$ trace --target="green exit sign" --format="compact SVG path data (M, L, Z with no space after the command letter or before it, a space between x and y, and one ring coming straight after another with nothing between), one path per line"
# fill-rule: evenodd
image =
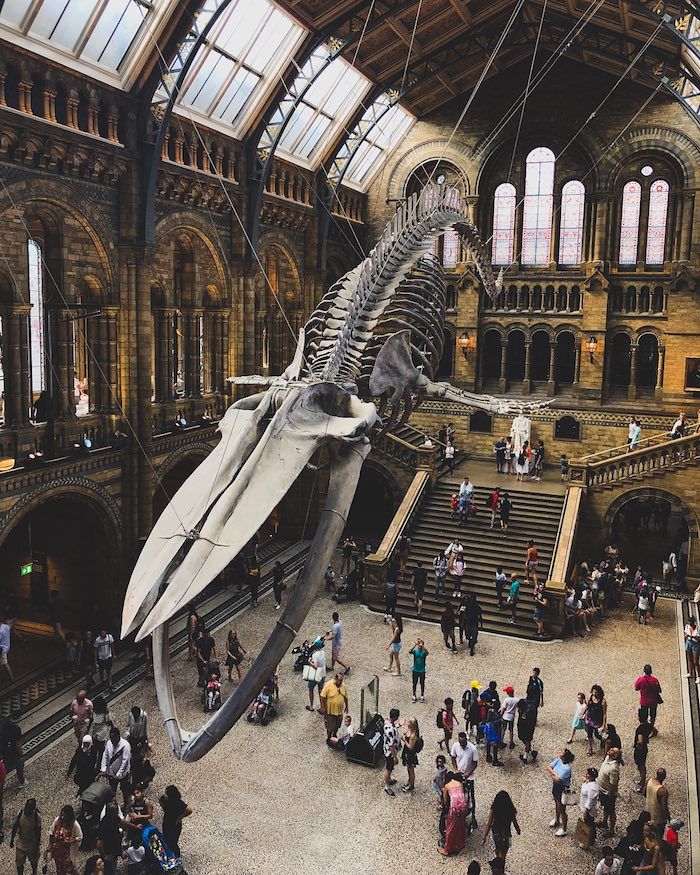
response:
M22 565L21 568L21 576L25 576L31 574L33 569L33 564L31 563L27 563L29 564Z

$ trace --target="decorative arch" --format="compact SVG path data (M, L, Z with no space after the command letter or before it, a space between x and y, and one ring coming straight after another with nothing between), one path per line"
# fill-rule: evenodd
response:
M422 165L431 160L435 161L440 159L452 164L458 169L465 183L465 195L471 194L471 187L467 170L470 165L470 156L466 149L462 149L446 140L432 140L406 151L393 166L388 176L387 191L387 198L396 200L402 197L408 179L415 168Z
M631 488L613 500L605 512L604 521L606 536L610 536L613 521L618 512L627 504L635 500L659 498L668 501L674 509L681 513L686 523L690 535L693 540L698 539L699 525L698 517L694 510L679 497L668 490L652 487Z
M205 246L213 260L218 276L220 287L227 290L230 288L231 278L229 270L229 260L219 233L216 227L209 221L196 212L187 210L174 210L161 219L156 225L155 230L157 243L161 243L179 232L184 232L193 235Z
M609 189L613 187L630 159L637 157L642 153L659 153L674 162L681 172L683 187L696 187L698 176L697 168L700 167L700 146L683 132L662 125L649 125L633 128L620 138L615 148L607 153L599 165L600 181L599 189Z
M175 450L162 461L156 470L154 481L154 492L161 484L165 476L177 466L180 462L191 459L197 459L201 462L211 453L214 447L204 442L192 442Z

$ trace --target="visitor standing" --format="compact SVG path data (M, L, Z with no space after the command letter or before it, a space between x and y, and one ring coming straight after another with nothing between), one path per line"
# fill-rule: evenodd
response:
M205 687L205 677L207 665L212 658L216 661L217 657L215 641L202 622L201 627L201 634L196 643L196 652L197 666L199 675L198 686Z
M509 732L509 750L515 749L514 736L514 724L516 717L516 711L520 697L515 696L515 691L513 685L508 685L502 690L506 695L503 700L500 708L500 712L503 722L503 740L505 743L506 732Z
M585 693L581 692L577 694L577 702L572 720L570 737L566 743L569 744L573 743L576 731L580 729L585 731L586 727L584 720L584 718L587 708L586 698Z
M575 758L573 754L568 748L564 748L561 752L559 757L555 758L547 767L547 771L552 781L552 794L555 805L555 816L550 823L550 827L556 830L554 834L557 837L567 836L568 817L562 796L570 791L572 776L572 764Z
M275 601L275 609L280 610L282 599L282 593L284 585L284 579L285 575L283 566L281 562L277 561L273 564L272 573L272 580L273 594Z
M453 580L454 584L453 598L461 598L461 591L462 581L465 569L465 563L463 557L463 553L460 551L453 554L449 564L449 572Z
M117 869L121 854L123 835L121 813L118 806L112 802L105 807L104 815L97 828L97 849L103 861L105 875L117 875Z
M132 753L138 750L145 752L149 750L148 731L148 716L146 711L138 705L134 705L130 710L128 715L125 733L125 737L129 742L132 749Z
M75 863L79 846L83 838L82 830L76 818L72 805L64 805L58 817L53 822L50 830L49 845L45 853L46 858L51 857L55 864L57 875L77 875Z
M616 857L612 848L608 846L602 848L602 858L597 865L595 871L594 875L621 875L623 862L620 857Z
M331 669L333 670L337 662L344 670L345 675L350 674L350 666L342 659L341 654L344 637L343 625L339 617L339 612L333 612L332 617L333 624L331 629L325 639L332 641L332 656Z
M561 454L560 459L560 464L561 482L566 482L569 476L570 466L569 460L565 454Z
M319 697L319 713L322 713L321 709L320 696L326 682L326 660L324 646L325 639L318 641L308 661L309 665L314 669L314 677L308 680L309 703L306 707L306 710L314 712L314 692L318 687Z
M391 673L395 676L401 676L400 657L399 655L402 648L402 643L401 639L403 631L403 623L400 616L392 617L391 624L391 638L387 649L389 653L389 663L383 670ZM395 671L391 670L395 664Z
M445 447L444 452L444 462L445 466L451 475L454 474L454 463L455 449L452 443L448 441Z
M357 549L357 545L353 538L348 536L343 541L341 545L341 566L340 573L342 577L350 572L353 551Z
M520 756L520 760L526 764L530 761L533 764L537 761L538 751L532 748L532 744L537 723L537 707L536 702L533 698L526 697L519 700L517 704L517 733L519 740L524 744L524 752Z
M439 710L435 721L437 726L444 733L442 738L438 740L438 746L441 750L444 743L445 750L449 752L455 723L460 723L454 713L454 701L450 696L444 699L444 707Z
M406 534L402 534L399 540L398 546L399 566L399 571L402 577L405 575L407 564L411 551L411 540Z
M601 733L607 729L607 702L602 688L598 685L593 685L587 702L587 706L584 720L585 722L588 739L589 755L593 755L593 739L594 735L600 742L601 748L605 745Z
M79 646L78 663L80 673L84 675L86 680L86 686L88 690L94 685L95 661L95 655L94 638L91 631L87 630L84 634Z
M414 598L418 617L422 610L425 588L427 583L427 571L423 566L422 560L418 560L416 568L413 571L413 580Z
M446 774L446 781L442 795L441 833L445 830L438 851L442 856L448 856L459 853L464 847L465 843L468 808L462 776L451 771Z
M125 803L129 797L129 779L131 756L131 747L127 741L121 737L120 730L114 726L110 729L109 736L102 758L100 774L106 777L115 793L120 786Z
M448 602L442 612L440 619L440 624L446 648L451 650L455 654L457 651L455 641L455 635L454 631L456 622L455 614L452 605Z
M535 588L534 597L533 618L537 627L533 637L538 638L546 636L545 627L545 622L546 610L548 606L548 600L545 589L544 581L540 581Z
M424 704L425 698L425 686L426 660L429 652L426 648L423 640L418 638L410 652L413 657L412 676L412 701L414 704L417 700L417 692L419 686L420 688L420 702Z
M239 682L242 678L242 672L241 665L246 651L243 647L238 637L237 630L233 627L228 631L226 649L227 653L226 658L226 664L228 671L228 681L232 682L232 671L235 666Z
M643 674L635 681L634 689L640 693L639 710L638 714L640 722L648 722L652 728L652 736L656 736L658 732L655 726L658 705L662 703L660 682L652 673L652 665L646 664L643 669Z
M516 572L511 575L511 580L508 598L508 603L510 607L511 615L508 622L512 625L517 625L517 607L520 597L520 583Z
M461 775L463 781L470 779L474 774L478 765L478 752L476 746L469 740L466 732L463 731L458 733L458 739L451 744L449 749L453 770Z
M687 670L686 677L697 681L700 679L699 670L700 642L700 636L695 619L691 617L686 625L684 629L685 649L687 665Z
M493 529L495 524L496 516L499 511L500 501L500 488L495 488L488 498L487 505L491 513L490 529Z
M494 583L495 583L496 594L498 599L498 610L502 610L504 605L504 593L507 578L501 566L496 567Z
M349 708L348 693L344 681L343 673L337 672L332 679L325 684L320 694L320 702L321 712L324 716L328 744L332 737L336 736L341 726L343 714L348 712Z
M603 813L602 825L605 829L603 837L610 837L614 834L616 823L616 806L619 790L620 768L620 748L610 748L602 764L597 779L600 803Z
M483 619L482 610L475 596L471 594L467 594L463 604L460 608L459 621L460 645L463 643L463 637L466 637L469 648L470 655L473 656L475 652L475 647L477 642L479 629L483 629Z
M324 587L327 592L331 591L335 592L336 587L335 586L336 575L333 566L329 563L326 570L324 574Z
M384 592L385 610L384 623L388 622L390 619L395 617L398 592L396 582L394 576L394 570L390 568L388 576L384 586Z
M534 460L532 474L534 480L538 482L542 480L545 457L545 449L544 442L540 440L534 456Z
M28 782L25 778L23 749L20 722L21 716L19 712L15 711L0 726L0 758L3 762L7 774L14 770L16 771L18 788L23 789Z
M515 474L514 465L514 447L512 438L509 435L505 440L505 444L504 455L506 471L504 472L510 475Z
M638 770L639 776L635 781L635 792L641 795L644 795L647 779L647 770L646 766L648 754L649 742L652 731L652 726L646 721L640 722L635 731L633 749L633 758Z
M80 746L76 748L68 768L66 777L69 777L74 772L74 782L77 788L76 795L80 796L95 780L98 770L97 750L90 735L85 735Z
M507 491L504 491L499 501L500 521L501 529L504 534L507 534L511 514L513 506L513 503Z
M445 594L445 581L448 569L448 563L447 559L441 551L435 557L433 561L433 567L435 576L436 586L435 594L437 598Z
M102 757L112 724L111 718L106 700L101 696L97 696L93 701L93 711L92 734L93 742L97 752L97 757L98 763L101 763Z
M534 540L530 539L527 543L525 567L526 577L527 580L533 582L534 587L536 587L538 582L537 574L538 564L538 552Z
M392 772L398 762L398 755L401 745L399 734L399 719L400 713L398 709L392 708L389 713L389 717L384 722L382 742L383 742L383 751L385 759L384 780L384 792L393 798L395 794L393 787L397 780L392 778Z
M17 815L13 824L10 840L10 848L15 847L15 862L18 875L24 875L25 862L29 862L32 875L36 875L38 869L41 840L42 822L37 807L36 799L30 798L26 802L23 808Z
M261 569L256 549L254 549L252 554L246 559L246 565L248 582L251 598L251 607L258 607L258 595L261 576Z
M108 690L112 691L112 672L113 662L115 655L115 639L104 627L95 639L94 644L94 648L96 653L98 669L101 682L107 681Z
M406 731L403 736L402 757L402 763L406 767L408 776L406 784L402 788L403 793L411 793L415 788L415 769L418 764L418 754L422 748L422 740L420 736L417 718L411 717L407 720L406 727Z
M514 829L517 835L521 835L521 830L517 820L517 811L508 792L501 789L495 796L490 808L482 839L482 847L486 842L490 832L493 839L496 857L505 863L506 857L511 845L512 834L510 829Z
M505 453L506 443L501 437L494 443L494 451L496 462L496 469L497 473L504 473L505 469Z
M590 766L586 771L586 777L581 787L579 801L579 809L582 819L587 830L587 841L583 842L579 841L579 847L585 850L594 845L596 837L596 818L598 807L599 790L597 782L598 774L598 770Z
M181 851L179 843L184 818L193 814L191 806L185 803L177 787L173 785L168 785L159 801L164 814L162 828L163 835L170 850L180 859Z
M87 693L84 689L78 691L75 697L70 704L69 709L73 730L77 741L80 744L84 736L90 734L94 710L92 701L87 698Z
M669 793L667 788L664 783L667 776L665 769L661 768L656 771L656 775L648 781L646 788L646 809L651 813L651 822L656 826L658 834L662 836L665 825L670 820L669 807Z

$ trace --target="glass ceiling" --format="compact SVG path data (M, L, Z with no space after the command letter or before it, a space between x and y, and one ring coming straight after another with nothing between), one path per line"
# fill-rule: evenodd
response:
M414 124L415 119L399 105L397 104L387 110L370 129L365 138L358 147L348 166L344 181L364 189L369 183L386 159L391 150ZM384 93L366 110L359 124L367 123L384 111L391 99L389 94Z
M322 70L294 111L285 129L278 146L278 153L314 168L322 158L324 148L339 132L343 124L355 110L370 87L370 81L342 58L338 56ZM304 76L327 57L330 50L328 46L322 45L317 48L299 75Z
M47 44L58 51L59 56L67 55L90 66L94 65L108 73L118 74L144 22L153 17L159 7L166 5L165 0L104 0L100 3L93 0L5 0L0 11L0 23L25 39L27 43Z

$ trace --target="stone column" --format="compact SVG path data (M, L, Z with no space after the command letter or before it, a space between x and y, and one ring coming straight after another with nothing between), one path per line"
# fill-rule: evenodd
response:
M75 129L79 129L78 118L78 112L79 96L77 90L71 89L66 98L66 126Z
M574 387L577 387L579 382L580 377L581 357L582 350L581 349L581 343L577 341L575 348L575 358L574 381Z
M214 394L222 391L224 375L223 332L223 322L224 318L223 314L218 312L212 315L212 331L210 335L210 343L212 344L211 355L211 368L212 372L210 389Z
M51 330L48 342L53 344L52 365L53 374L49 375L54 382L54 410L56 419L63 420L71 417L75 413L73 348L72 342L75 329L69 310L57 309L52 312L50 318Z
M691 256L692 232L693 228L695 192L685 192L683 196L682 225L680 232L680 244L679 259L685 261L689 261Z
M506 390L507 355L507 339L503 337L501 344L501 360L499 384L499 393L503 394Z
M160 402L167 402L173 398L173 387L175 366L174 357L173 322L175 311L171 309L156 312L156 363L156 400Z
M20 330L19 326L22 316L15 310L9 308L0 312L3 328L3 349L4 355L2 364L4 380L4 412L6 426L17 427L23 424L21 401L21 391L22 373L20 339Z
M138 536L143 539L150 533L152 526L152 513L154 478L151 457L153 449L153 420L151 400L151 376L152 344L151 280L152 252L144 249L137 252L135 261L136 323L137 359L136 363L137 419L137 435L142 448L138 451Z
M632 401L636 400L636 384L637 374L638 352L638 346L636 342L632 342L630 349L631 354L630 373L630 382L628 388L628 400Z
M221 380L219 392L226 392L228 385L227 378L232 375L228 373L230 356L230 317L228 312L222 313L221 322Z
M200 342L201 328L201 311L190 311L185 317L185 393L187 397L201 397L201 346Z
M612 257L612 253L607 250L609 236L607 231L609 216L609 202L607 194L600 194L596 195L595 208L595 230L593 246L593 261L600 262L605 261L607 257Z
M0 62L0 107L7 106L5 85L7 76L7 71L6 66L4 62Z
M550 340L549 366L548 379L547 393L550 397L554 395L556 386L555 379L556 347L556 340Z
M102 314L99 318L100 328L100 356L103 373L99 400L99 410L103 413L113 413L117 408L118 394L118 308L114 307L102 308Z
M529 395L531 390L531 341L527 340L525 343L525 363L524 370L523 393L525 395Z
M83 320L88 339L87 366L89 405L89 412L101 411L105 405L105 397L109 391L105 381L109 367L107 360L108 346L108 327L106 315L102 312L98 315Z
M657 372L655 390L655 398L657 401L661 401L663 397L663 385L665 356L665 346L659 343L658 354Z
M28 424L30 411L32 402L29 351L30 340L29 323L29 316L32 308L28 305L14 310L18 313L19 343L18 353L20 363L19 368L20 380L18 384L20 397L20 424Z

